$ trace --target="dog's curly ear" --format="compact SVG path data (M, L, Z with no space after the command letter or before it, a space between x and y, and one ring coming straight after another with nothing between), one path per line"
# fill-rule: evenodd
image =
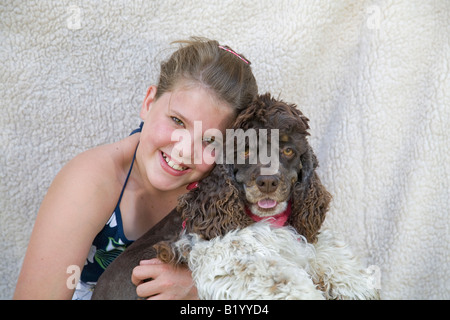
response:
M200 181L197 188L182 196L179 200L178 210L182 213L182 218L185 223L186 233L195 233L200 235L207 240L226 234L228 231L247 226L251 224L252 220L245 214L245 206L240 188L240 186L235 182L232 165L217 164L208 177Z
M315 170L318 166L318 161L310 146L307 151L301 157L301 167L299 171L298 179L294 187L292 199L292 213L290 217L290 224L296 228L299 233L305 236L310 243L316 243L318 232L323 222L331 200L331 195L322 184Z
M174 249L172 245L175 240L175 239L171 241L161 241L153 245L153 247L156 251L156 257L160 260L165 263L169 263L174 265L179 264L187 264L185 260L182 260L180 255Z

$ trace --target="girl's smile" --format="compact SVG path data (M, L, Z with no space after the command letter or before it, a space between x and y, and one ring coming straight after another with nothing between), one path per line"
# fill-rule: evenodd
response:
M175 163L170 157L170 156L161 151L161 155L162 161L161 165L164 170L171 174L175 176L180 176L186 173L190 170L189 168L180 164Z

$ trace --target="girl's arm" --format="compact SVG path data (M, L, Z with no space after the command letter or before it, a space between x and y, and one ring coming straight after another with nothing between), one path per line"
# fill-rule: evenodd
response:
M14 295L14 299L70 299L74 293L73 281L74 270L81 271L93 240L96 235L107 221L114 208L113 200L116 192L113 182L104 177L111 177L115 180L114 168L110 157L105 157L104 149L99 148L88 151L78 156L71 161L58 173L48 191L40 207L35 223Z

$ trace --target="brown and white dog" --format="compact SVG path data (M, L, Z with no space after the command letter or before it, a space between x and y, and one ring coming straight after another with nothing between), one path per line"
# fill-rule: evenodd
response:
M259 143L261 136L265 137L266 147L258 144L251 145L248 138L241 148L237 147L235 141L227 145L227 150L233 148L233 164L218 164L208 177L198 183L198 187L180 198L178 208L167 217L165 226L176 237L169 240L170 235L165 233L166 239L161 239L162 233L154 228L132 245L110 265L99 280L93 298L133 298L116 292L109 285L106 291L104 281L116 281L113 277L126 275L128 283L116 284L116 291L130 286L131 270L141 260L153 257L143 252L153 252L152 244L156 249L158 258L165 262L186 265L191 268L200 299L378 299L378 292L371 284L369 277L347 247L341 242L335 240L329 231L320 230L332 197L321 183L316 171L318 162L308 141L308 120L294 105L272 98L268 93L259 97L237 117L233 127L244 132L253 131ZM277 154L276 161L264 162L258 153L269 150Z

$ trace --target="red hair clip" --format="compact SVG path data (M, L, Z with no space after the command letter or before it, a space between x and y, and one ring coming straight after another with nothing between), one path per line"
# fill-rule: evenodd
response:
M219 48L231 53L236 56L247 64L250 64L250 62L245 59L237 53L231 49L227 48L223 46L219 46Z

